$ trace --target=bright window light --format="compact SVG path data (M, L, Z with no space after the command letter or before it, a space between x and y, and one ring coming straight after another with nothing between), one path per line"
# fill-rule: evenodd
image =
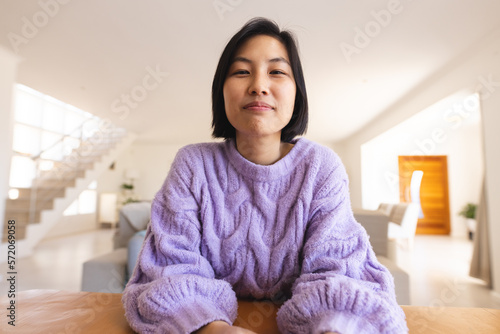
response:
M27 86L17 85L16 89L15 112L15 120L16 122L36 127L40 127L42 125L42 121L43 107L44 103L43 96L39 93L26 87Z
M68 155L71 154L72 151L80 146L80 140L70 137L66 137L63 141L63 153L64 155Z
M11 161L11 169L9 183L10 187L17 188L27 188L31 187L32 181L36 174L36 167L35 162L31 159L27 157L18 156L14 156Z
M65 115L64 132L65 134L75 136L79 136L79 134L75 132L86 119L82 114L75 112L71 110L67 110Z
M97 200L96 191L94 190L84 190L80 195L78 200L79 204L78 208L79 212L79 214L86 214L95 213L96 211L96 206Z
M39 164L39 169L42 171L47 171L51 170L54 166L54 162L49 160L42 160Z
M64 121L65 111L63 107L60 103L47 103L44 109L42 127L46 130L59 133L64 133Z
M78 200L74 200L70 205L63 213L64 216L68 216L77 215L78 213Z
M88 189L83 191L79 196L77 200L76 200L62 213L66 216L82 214L90 214L96 212L97 204L97 193L95 189L97 188L97 181L94 181L89 184Z
M18 84L15 88L13 148L14 154L11 161L11 170L9 178L9 184L12 189L9 192L9 198L17 198L19 194L18 188L30 188L37 173L36 168L42 171L50 171L57 162L62 160L80 146L81 140L92 136L99 128L100 120L91 114L28 87ZM65 210L64 215L71 215L92 213L96 212L97 200L96 189L98 183L94 181L89 185L88 189L82 192L77 199Z
M16 124L14 127L13 148L14 151L22 153L32 155L37 155L40 151L40 138L41 132L39 129L24 125L20 124Z
M14 200L18 199L19 197L19 190L17 189L10 189L8 193L8 195L9 199Z

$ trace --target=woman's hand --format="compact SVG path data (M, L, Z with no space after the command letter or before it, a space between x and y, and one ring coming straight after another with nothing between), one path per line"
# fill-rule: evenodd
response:
M206 325L198 330L193 334L256 334L255 332L239 327L230 325L224 321L215 321Z

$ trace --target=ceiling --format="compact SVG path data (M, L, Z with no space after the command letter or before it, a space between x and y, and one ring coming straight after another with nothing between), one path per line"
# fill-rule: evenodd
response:
M189 0L185 1L147 0L140 1L124 0L0 0L0 44L19 56L18 82L135 131L142 143L182 143L209 140L211 119L210 88L217 61L226 42L246 21L255 16L264 16L295 32L298 37L310 103L310 120L308 137L314 140L333 143L346 138L361 129L428 78L469 49L499 25L500 1L494 0L382 0L335 1Z

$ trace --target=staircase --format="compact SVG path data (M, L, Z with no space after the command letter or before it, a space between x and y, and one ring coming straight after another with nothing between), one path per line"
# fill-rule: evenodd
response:
M7 254L7 220L15 220L15 233L17 256L21 257L30 255L35 247L51 230L57 224L65 209L76 199L83 190L87 189L90 183L98 178L135 139L136 135L119 128L106 128L106 131L98 131L88 138L81 141L78 147L60 161L53 161L53 167L49 170L43 171L33 180L31 188L19 189L19 195L17 199L7 199L5 209L4 230L2 234L2 244L0 248L3 254ZM33 160L41 160L40 155L33 158Z

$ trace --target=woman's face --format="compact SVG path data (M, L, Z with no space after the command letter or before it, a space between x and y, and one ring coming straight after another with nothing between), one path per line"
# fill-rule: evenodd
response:
M282 43L275 38L265 35L258 35L245 42L237 51L228 72L223 89L226 114L229 121L236 130L237 139L241 135L253 137L276 136L281 136L281 131L289 122L293 113L296 90L296 86L286 49Z

